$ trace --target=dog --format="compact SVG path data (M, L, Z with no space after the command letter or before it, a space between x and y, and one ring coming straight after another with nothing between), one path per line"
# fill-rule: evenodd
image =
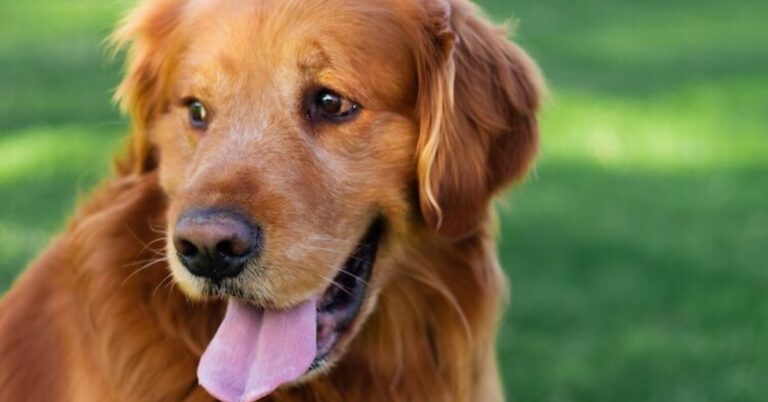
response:
M538 114L543 90L542 76L531 58L465 0L143 0L114 33L115 47L128 50L125 76L115 95L133 122L126 152L117 157L115 173L81 205L65 230L17 280L0 305L0 401L341 401L494 402L504 400L494 346L507 286L495 252L492 197L524 177L538 149Z

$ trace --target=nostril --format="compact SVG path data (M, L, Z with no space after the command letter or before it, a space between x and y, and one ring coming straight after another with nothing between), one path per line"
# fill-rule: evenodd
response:
M215 247L217 253L226 257L244 257L252 253L255 245L255 242L244 237L242 238L237 237L233 238L227 239L218 242Z
M238 256L234 249L234 245L232 241L228 240L224 240L217 243L215 248L217 253L223 255L227 257L234 257Z
M191 242L180 238L176 245L178 253L185 257L190 258L194 258L199 252L198 248Z

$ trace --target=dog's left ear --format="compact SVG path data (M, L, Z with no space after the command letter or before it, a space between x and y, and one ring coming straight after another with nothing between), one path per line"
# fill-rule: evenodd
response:
M421 0L423 4L423 42L417 56L419 88L418 109L421 128L418 149L418 165L420 201L422 213L428 226L446 236L457 238L472 234L487 216L492 197L506 185L523 177L538 148L538 126L536 114L539 108L543 84L537 67L524 51L508 40L506 32L483 19L469 2L461 0Z

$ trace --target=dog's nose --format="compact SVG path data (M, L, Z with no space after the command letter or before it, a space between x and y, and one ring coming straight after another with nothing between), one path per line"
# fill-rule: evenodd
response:
M190 211L182 215L176 224L173 241L178 257L184 266L194 275L217 280L236 276L242 271L249 260L256 257L260 250L261 234L259 228L244 217L238 214L227 210L202 209Z

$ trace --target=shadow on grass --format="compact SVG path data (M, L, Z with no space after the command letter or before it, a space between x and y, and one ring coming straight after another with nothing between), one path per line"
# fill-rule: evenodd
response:
M118 114L117 109L110 99L113 87L119 82L117 65L107 65L101 52L97 48L78 56L69 56L32 52L18 55L12 60L0 60L3 73L9 79L0 79L0 128L0 137L9 132L34 126L70 124L74 123L113 127L125 124Z
M761 401L768 392L768 385L763 380L768 373L768 347L763 341L768 335L768 306L765 302L768 280L765 262L768 258L768 196L768 168L663 174L640 174L636 172L612 172L576 164L543 165L536 180L531 181L511 198L509 213L504 212L501 256L512 282L512 305L504 324L499 344L508 392L517 401Z

